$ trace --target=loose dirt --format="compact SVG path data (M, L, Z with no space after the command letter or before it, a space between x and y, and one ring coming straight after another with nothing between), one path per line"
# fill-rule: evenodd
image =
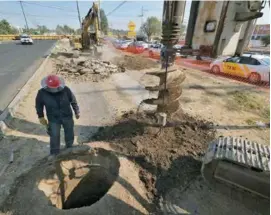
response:
M107 196L93 205L93 214L161 214L198 214L203 215L218 214L222 215L235 214L246 215L269 214L269 208L252 204L255 200L244 204L242 197L238 199L231 189L225 194L207 185L200 176L201 159L209 141L219 135L242 135L262 143L269 142L269 130L265 129L247 128L245 119L263 120L262 111L255 105L257 111L249 111L245 107L234 109L229 106L231 100L240 106L239 97L235 95L234 91L246 91L263 99L263 104L267 104L269 92L260 91L253 86L233 82L223 78L214 77L201 72L187 69L186 73L187 77L183 85L183 91L181 102L184 113L180 113L172 118L168 127L161 130L157 127L154 115L131 112L125 114L114 122L121 112L137 108L133 99L144 91L138 88L138 83L145 83L142 85L156 85L158 80L151 76L145 75L146 70L136 71L114 74L100 83L68 83L78 99L82 115L80 119L75 122L75 131L77 138L87 136L83 142L93 147L103 147L114 152L120 161L120 176ZM48 155L48 137L45 130L38 122L34 107L35 95L40 86L38 80L30 93L20 105L15 116L10 123L12 129L0 143L0 160L1 166L7 162L10 149L14 148L15 156L14 163L10 165L0 180L0 203L7 197L15 200L3 205L7 208L5 215L11 214L15 215L64 214L70 215L75 214L89 214L89 206L83 209L61 210L51 206L43 191L37 191L37 184L41 181L34 177L41 177L42 164L49 164L43 158ZM51 61L49 67L44 76L54 70ZM217 130L206 129L211 121ZM37 203L36 199L42 195L46 201ZM11 183L16 189L10 190ZM94 139L89 139L97 131ZM107 55L108 61L112 57ZM130 58L125 62L132 62ZM153 208L151 202L157 206ZM131 79L134 83L131 87Z
M115 59L113 59L113 62L117 65L121 67L124 67L130 70L140 70L154 68L158 68L159 66L156 62L147 58L141 56L137 56L125 55L123 56L115 57Z
M148 192L147 195L156 207L154 211L148 211L157 214L202 214L206 215L219 213L224 215L232 213L235 214L268 214L269 208L269 202L263 199L260 200L256 197L225 185L213 185L208 186L202 178L200 173L201 163L201 158L205 154L208 143L217 136L216 131L209 128L210 122L192 117L183 113L176 114L169 119L168 124L165 128L161 129L156 125L156 117L152 114L137 114L132 111L123 115L121 119L114 125L100 128L93 138L95 140L109 142L112 148L123 155L126 156L140 167L139 176L144 183ZM227 204L228 207L222 206Z
M270 94L269 90L259 88L253 85L235 81L227 78L216 76L197 70L186 68L184 71L186 78L182 84L183 88L182 95L180 99L181 107L183 108L184 112L196 118L213 122L214 126L217 130L218 135L222 135L243 136L263 144L269 144L270 140L270 131L268 127L266 128L257 127L258 124L263 123L268 123L270 120L270 100L269 98ZM133 71L126 71L129 75L140 83L146 86L156 86L159 82L158 78L147 75L145 70L139 72Z
M161 130L156 124L156 117L152 114L136 114L132 112L124 114L117 124L111 127L100 128L98 132L94 137L95 140L110 142L121 153L127 156L141 167L140 177L145 183L147 188L154 196L163 195L171 188L184 186L192 179L200 175L200 158L206 149L208 142L212 140L215 136L215 131L206 129L208 123L206 121L198 120L185 114L180 114L169 120L169 127L166 127Z

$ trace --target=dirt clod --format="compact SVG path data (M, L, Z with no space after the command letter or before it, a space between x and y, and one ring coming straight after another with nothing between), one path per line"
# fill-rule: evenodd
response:
M139 56L134 56L124 55L126 56L116 57L113 61L114 63L122 68L126 68L132 70L139 70L155 68L159 66L157 63L150 59Z

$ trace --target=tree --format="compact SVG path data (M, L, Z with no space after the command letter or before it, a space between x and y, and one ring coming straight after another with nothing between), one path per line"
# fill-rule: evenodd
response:
M10 23L6 20L4 19L0 21L0 34L6 34L4 35L9 34L17 34L18 32L18 30L10 25Z
M37 27L37 31L40 33L38 34L42 34L50 32L50 30L44 25L40 25L42 26L38 25Z
M162 27L161 22L162 21L159 21L157 17L148 17L146 21L141 27L142 32L146 34L148 38L149 41L153 35L161 34Z
M128 34L128 31L126 30L113 29L109 29L112 34L117 36L121 37Z
M56 30L55 30L58 35L64 34L64 31L62 26L58 25L57 24Z
M270 35L265 35L267 36L263 36L261 39L262 42L265 47L269 45L270 43Z
M74 29L69 27L70 26L64 25L63 27L65 34L74 34L75 32L75 30Z
M56 33L60 35L63 34L74 34L75 32L76 31L72 28L66 25L62 26L61 25L57 25L56 29Z
M100 12L101 29L102 33L103 32L106 36L108 32L108 22L107 18L103 9L101 9Z
M76 29L75 32L76 35L81 35L82 31L82 29L78 28L80 29Z
M33 28L28 28L30 29L24 28L23 31L23 33L34 35L38 35L39 33L39 31L37 29Z

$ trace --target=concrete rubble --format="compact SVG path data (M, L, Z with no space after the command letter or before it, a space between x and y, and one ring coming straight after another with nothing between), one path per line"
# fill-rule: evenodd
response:
M104 61L99 59L93 58L88 57L90 56L84 56L74 57L68 58L63 56L59 56L56 61L56 74L60 75L61 76L66 80L78 82L90 81L95 82L101 81L106 78L108 78L111 74L116 73L125 72L125 68L120 66L115 65L108 61Z

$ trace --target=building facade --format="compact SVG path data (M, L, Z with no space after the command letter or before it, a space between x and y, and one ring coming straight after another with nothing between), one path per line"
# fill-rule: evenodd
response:
M269 35L270 37L270 24L264 24L260 25L256 25L252 35L250 43L250 47L259 47L263 46L262 42L261 41L262 37L268 36Z

